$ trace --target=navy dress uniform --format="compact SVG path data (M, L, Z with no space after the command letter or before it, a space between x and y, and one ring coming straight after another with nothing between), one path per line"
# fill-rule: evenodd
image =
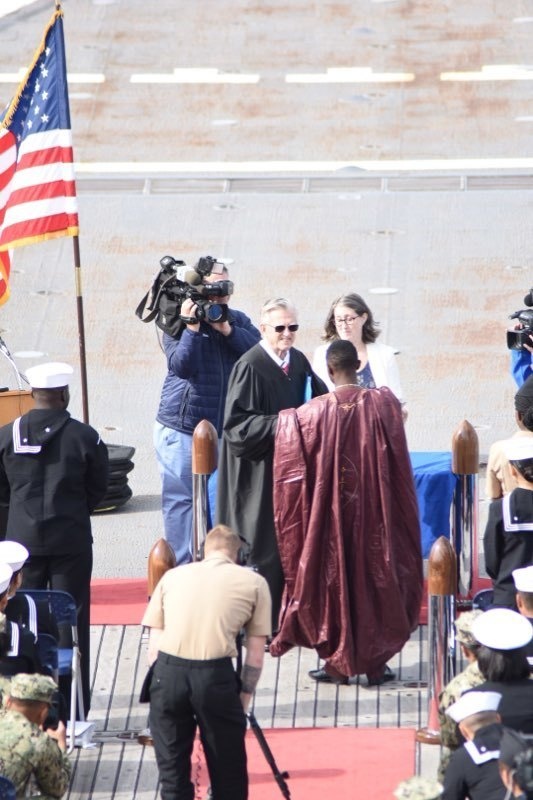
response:
M23 576L22 571L25 563L29 557L29 552L24 546L18 542L4 540L0 542L0 564L7 564L14 571L8 591L8 600L5 612L7 619L17 624L25 630L31 632L37 641L40 633L48 634L59 642L59 630L48 603L40 600L36 601L29 595L21 591L17 591L22 583Z
M533 438L510 439L504 451L516 474L519 485L508 495L491 503L484 535L484 549L486 570L493 582L494 597L493 601L494 605L516 609L515 590L512 574L513 570L531 565L533 561L533 486L530 463L533 464Z
M7 677L23 672L31 673L39 671L41 666L38 655L35 638L32 633L7 619L4 612L7 602L8 592L12 579L12 570L9 565L0 563L0 675Z
M443 800L502 800L505 790L499 774L498 762L500 750L500 741L503 728L497 711L502 695L496 692L484 692L473 690L462 695L458 701L450 706L446 712L461 728L467 740L463 746L453 753L444 777Z
M519 612L528 619L532 627L532 639L526 646L526 653L530 667L530 670L533 674L533 565L527 567L516 569L512 573L517 595L516 599Z
M68 383L73 370L68 364L50 363L27 369L27 374L36 406L26 414L0 429L0 505L8 506L7 538L24 544L30 554L24 570L23 588L64 590L72 595L78 609L78 625L84 706L87 711L90 704L90 584L92 569L92 539L90 515L105 495L108 481L108 452L97 431L90 426L72 418L67 410L69 399Z
M510 609L494 608L485 612L475 619L472 625L472 632L477 641L486 648L499 653L499 659L503 666L498 671L498 675L494 674L477 687L477 691L492 691L501 693L502 697L498 710L504 725L524 734L533 734L533 680L530 680L525 648L531 641L533 630L527 618ZM509 675L511 668L514 676L511 680L505 676L505 669ZM479 656L481 666L481 652Z
M506 728L503 732L500 745L500 772L503 781L508 791L505 798L517 798L517 800L530 800L533 796L533 749L530 742L512 730Z

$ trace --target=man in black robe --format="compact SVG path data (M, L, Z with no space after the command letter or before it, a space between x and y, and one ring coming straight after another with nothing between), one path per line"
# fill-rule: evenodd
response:
M35 408L0 429L0 505L8 507L7 538L22 543L31 554L24 566L23 589L52 589L66 591L74 598L78 612L78 623L84 708L88 711L90 702L90 586L92 570L92 537L90 515L106 494L108 478L108 451L97 431L90 426L72 418L67 409L70 397L68 384L73 370L68 364L50 363L29 368L26 374L32 389Z
M306 356L293 347L298 327L296 308L288 300L281 298L269 301L262 307L260 328L263 339L239 359L234 366L229 381L225 408L224 435L219 466L217 505L217 521L227 525L247 540L250 545L249 562L266 578L271 592L273 609L273 630L277 629L283 581L273 518L272 471L274 440L279 412L284 409L297 407L312 397L327 392L327 386L314 374Z
M286 584L279 632L271 646L271 654L280 656L294 645L314 648L326 660L325 669L330 677L346 683L349 676L366 673L370 685L378 685L394 677L385 661L399 652L418 623L423 586L422 560L417 501L400 404L389 388L365 389L357 386L358 355L351 341L338 340L328 347L327 366L336 390L295 410L282 411L279 416L275 444L274 471L274 508L279 550Z

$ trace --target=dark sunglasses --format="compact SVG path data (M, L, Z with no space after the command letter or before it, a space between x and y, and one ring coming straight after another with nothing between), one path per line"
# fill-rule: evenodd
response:
M281 333L288 329L291 332L296 332L299 328L299 324L282 325L278 325L274 326L267 323L263 323L266 325L273 328L277 333Z

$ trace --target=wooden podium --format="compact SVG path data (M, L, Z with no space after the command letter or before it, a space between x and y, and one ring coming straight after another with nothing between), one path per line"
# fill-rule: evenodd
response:
M35 405L30 390L17 390L0 391L0 426L4 425L29 411Z

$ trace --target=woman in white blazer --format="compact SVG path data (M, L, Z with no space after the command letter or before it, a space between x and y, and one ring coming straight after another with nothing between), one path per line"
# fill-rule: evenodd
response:
M342 296L333 302L326 320L323 338L327 342L316 349L313 360L313 369L326 383L331 390L333 386L326 369L326 352L330 343L339 338L351 341L356 347L361 364L358 373L358 381L361 386L369 388L389 387L401 403L405 421L407 414L404 397L401 386L395 351L392 347L375 341L381 332L374 319L372 312L362 297L355 293L351 293Z

